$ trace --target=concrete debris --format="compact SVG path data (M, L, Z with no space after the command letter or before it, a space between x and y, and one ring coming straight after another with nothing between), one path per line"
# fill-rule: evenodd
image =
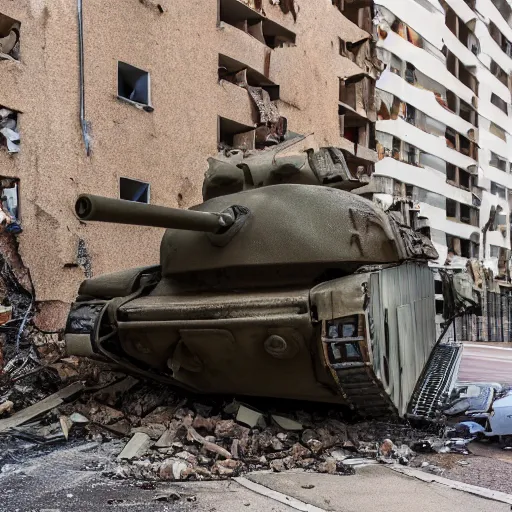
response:
M118 457L119 460L130 460L139 457L145 453L150 446L151 442L150 438L147 434L141 433L135 433L131 439L121 452Z
M10 413L13 411L14 404L12 401L8 400L6 400L6 401L0 404L0 416Z
M241 404L237 412L236 421L252 428L259 426L265 426L265 423L263 415L261 412L251 409L242 405Z
M272 419L277 425L285 430L295 431L299 431L303 429L302 425L296 421L292 420L292 419L277 415L272 415Z
M83 382L77 382L68 386L39 402L27 408L16 413L12 416L6 419L0 420L0 432L19 426L55 408L64 403L65 400L70 398L83 391L84 387Z

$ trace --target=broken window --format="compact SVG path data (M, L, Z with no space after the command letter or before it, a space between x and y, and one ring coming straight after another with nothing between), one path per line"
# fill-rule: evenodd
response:
M453 218L453 219L457 218L457 202L453 200L447 198L446 201L446 217L449 218Z
M405 75L405 79L408 83L413 84L416 82L415 73L415 68L411 63L407 62L406 65Z
M446 163L446 171L447 181L453 182L455 185L457 181L457 167L450 163Z
M250 35L262 43L271 48L277 48L295 45L296 35L288 29L269 19L261 12L262 2L259 0L253 6L244 4L238 0L219 0L218 25L222 22L235 27Z
M491 151L491 158L489 164L494 167L495 167L505 172L507 172L508 166L507 160L504 159L499 156L495 153Z
M457 149L456 138L456 134L454 130L448 127L446 130L445 136L446 140L446 143L448 147L453 149Z
M9 153L16 153L20 151L20 137L18 127L18 112L0 106L0 148L5 147Z
M133 179L126 178L120 177L120 199L143 203L150 203L150 184L145 182Z
M415 125L416 115L416 108L409 104L406 104L406 110L405 121L409 123Z
M491 182L491 194L495 195L501 198L502 199L506 199L506 188L492 181Z
M461 203L460 206L460 221L463 223L468 224L472 224L471 220L471 208L467 205Z
M2 178L0 181L1 192L0 201L0 231L5 231L10 233L17 234L22 231L20 219L19 194L19 180L10 178Z
M397 160L401 160L401 141L398 137L393 137L392 142L392 157Z
M402 77L402 75L403 61L395 55L391 55L390 64L390 71L393 73L398 75Z
M498 258L499 256L500 250L500 246L490 245L490 256L494 258Z
M496 136L502 140L506 142L506 134L504 130L495 123L491 121L489 131Z
M4 59L9 60L19 60L20 56L20 22L17 21L4 14L0 13L0 60Z
M118 98L131 103L143 109L148 112L151 112L155 109L151 106L150 87L150 76L148 72L135 67L129 64L118 61Z
M458 67L458 78L463 84L474 92L478 97L478 82L475 76L471 74L467 68L459 60Z
M508 76L506 72L493 60L491 60L490 70L493 75L498 78L498 80L506 86L508 87Z
M491 103L497 107L504 112L504 113L508 115L507 103L494 93L492 93L491 98Z
M348 82L340 78L339 81L339 101L347 105L353 109L356 109L356 82Z
M478 128L478 116L474 108L463 100L459 98L459 113L460 117Z
M218 64L218 79L228 81L237 85L244 87L248 86L252 87L261 88L267 92L271 101L279 100L280 94L280 87L264 75L241 62L219 53Z
M463 257L467 258L471 258L471 244L470 240L464 239L460 239L460 255Z
M234 148L247 150L248 149L255 149L256 145L256 128L236 122L219 116L218 121L218 147L219 151L226 149L232 149Z
M461 169L459 169L459 183L460 187L470 190L471 188L471 174Z

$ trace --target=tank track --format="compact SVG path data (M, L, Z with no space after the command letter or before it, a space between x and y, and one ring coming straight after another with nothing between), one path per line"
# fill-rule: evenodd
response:
M373 373L372 367L364 363L359 363L348 367L335 364L331 366L336 375L343 395L350 407L356 411L360 416L376 418L383 417L388 417L396 415L397 411L389 397L385 392L381 383Z

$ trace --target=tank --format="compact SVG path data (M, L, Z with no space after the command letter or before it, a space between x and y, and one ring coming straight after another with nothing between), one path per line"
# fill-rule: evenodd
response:
M81 221L96 221L164 227L159 265L116 272L85 280L81 285L67 321L65 338L68 354L105 359L134 373L200 393L248 395L336 403L350 406L364 416L405 415L414 390L435 344L434 278L426 262L438 256L430 240L401 223L395 212L386 213L369 200L350 192L357 180L335 148L298 149L288 142L263 152L228 152L210 160L203 188L204 202L187 211L89 195L79 196L75 210Z

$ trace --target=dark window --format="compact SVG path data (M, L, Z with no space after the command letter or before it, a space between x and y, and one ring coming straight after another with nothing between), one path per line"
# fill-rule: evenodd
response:
M467 205L463 204L460 204L460 221L467 224L471 224L471 208Z
M20 56L20 22L4 14L0 13L0 52L7 55L14 60L19 60Z
M120 178L120 199L143 203L150 203L150 187L149 183L144 182L137 180L126 178Z
M409 104L406 104L406 116L405 120L409 123L414 125L415 124L416 114L416 108Z
M464 188L469 190L471 187L471 174L461 169L459 169L459 185Z
M465 239L460 239L460 243L461 251L460 249L461 255L461 256L467 258L471 258L471 243L469 240Z
M406 65L405 76L405 80L409 83L414 84L416 80L415 77L415 68L411 63L407 63Z
M506 199L506 191L505 187L503 187L496 183L491 181L491 194L495 195L503 199Z
M456 201L450 199L446 199L446 216L451 218L455 218L456 216L457 209L457 205Z
M500 157L495 153L491 151L491 158L489 163L490 165L499 169L505 172L507 171L507 166L508 168L507 162L506 160Z
M150 77L148 72L135 67L129 64L122 62L118 62L118 97L135 103L143 106L144 110L148 111L152 111L150 96Z
M494 93L492 93L491 98L491 103L497 107L501 110L506 114L508 115L507 104L507 103Z

